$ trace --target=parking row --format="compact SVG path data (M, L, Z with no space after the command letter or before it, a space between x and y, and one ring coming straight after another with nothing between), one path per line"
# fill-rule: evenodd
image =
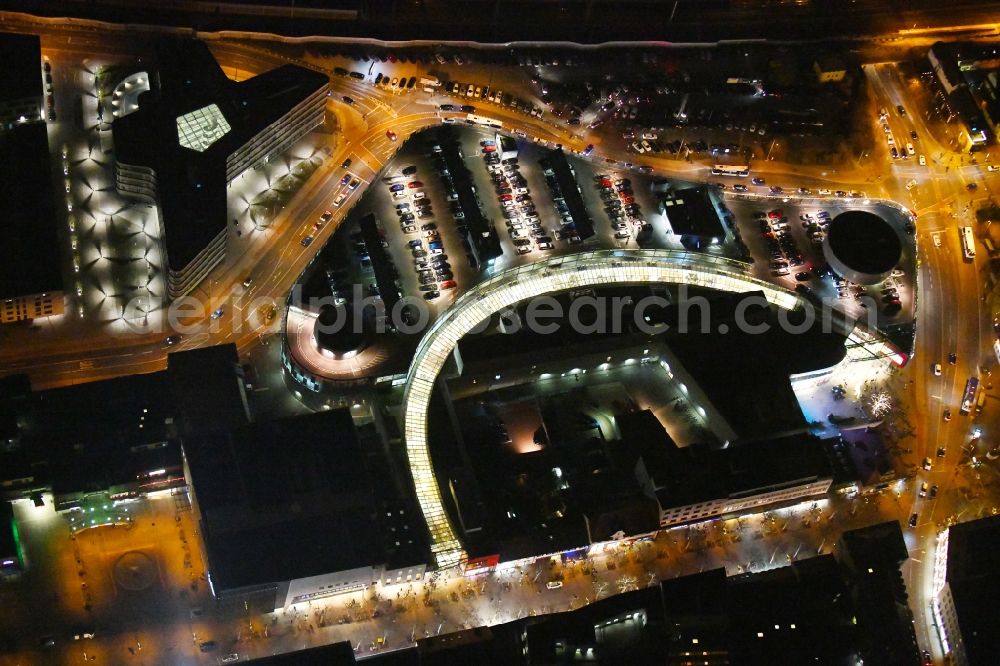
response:
M505 220L507 231L517 255L529 254L535 249L542 251L552 250L554 246L553 240L545 231L530 192L526 178L520 173L520 165L517 157L502 159L497 152L497 146L493 140L488 139L481 142L484 162L492 180L501 212Z
M418 168L411 166L403 169L402 175L387 178L389 190L393 199L401 231L406 236L414 236L406 242L412 257L414 274L424 299L429 301L440 297L442 289L453 289L457 286L440 233L431 201L424 189L424 182L414 179Z
M484 86L468 83L452 81L444 84L444 90L453 96L472 101L480 101L495 104L501 107L524 113L532 117L541 118L544 112L541 108L500 89L491 89L489 85ZM469 113L475 113L474 106L472 111L465 111Z
M615 240L628 241L634 232L637 236L646 228L646 223L641 214L641 208L635 199L630 178L621 178L613 180L606 174L595 175L595 186L599 191L599 195L604 203L604 208L610 220Z

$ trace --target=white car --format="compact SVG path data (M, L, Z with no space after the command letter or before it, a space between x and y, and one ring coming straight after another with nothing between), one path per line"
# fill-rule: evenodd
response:
M547 589L558 589L564 586L563 585L562 581L549 581L546 585Z
M642 139L647 140L655 140L659 137L656 133L652 132L644 132L641 137Z
M941 236L940 232L932 235L934 246L939 249L942 245Z
M529 194L529 189L526 187L517 187L519 188L515 188L514 193L518 195L525 195Z
M339 208L340 204L344 203L344 199L348 198L346 194L341 193L337 195L337 198L333 200L333 205Z
M644 147L637 142L632 142L631 146L636 152L640 153L644 153L645 151Z
M906 150L908 155L912 156L916 154L915 149L915 148L911 142L906 143Z
M414 193L413 192L412 198L415 200L425 199L426 195L423 191L418 191Z
M941 376L942 374L942 367L940 363L936 363L933 367L933 371L935 376Z
M922 153L920 156L919 154L918 162L920 166L926 166L926 159L925 157Z
M651 151L652 149L650 144L645 140L641 141L641 145L645 151Z
M819 189L817 194L824 196L828 196L832 194L831 190L827 189Z

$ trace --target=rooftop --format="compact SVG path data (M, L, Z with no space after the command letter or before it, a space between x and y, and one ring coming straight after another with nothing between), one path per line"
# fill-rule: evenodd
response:
M743 497L779 487L830 476L831 469L822 441L806 433L733 445L725 449L711 449L701 446L677 447L650 412L646 411L621 415L617 417L623 440L634 447L654 481L657 496L662 507L676 507L715 499Z
M60 267L61 250L57 233L57 221L53 205L53 193L47 127L44 123L28 123L0 133L0 209L4 210L0 218L0 284L0 299L63 290L63 279Z
M893 227L879 216L866 211L854 210L838 214L830 223L827 241L833 254L849 268L862 273L875 275L888 272L898 263L902 255L902 241Z
M951 526L949 530L946 580L952 596L968 659L970 664L982 664L993 663L997 650L996 628L1000 622L1000 613L996 601L1000 596L1000 516L993 516Z
M594 235L593 222L581 194L578 183L565 154L560 148L551 152L547 156L550 162L560 190L568 208L578 234L583 241Z
M154 485L182 477L180 452L173 435L174 408L164 372L130 376L32 393L30 421L25 431L26 446L32 449L32 456L48 463L53 491L56 495L99 491L144 481ZM157 470L166 470L163 474L146 475Z
M711 198L707 187L693 187L674 191L669 197L662 199L662 209L674 233L683 236L696 236L702 238L724 238L725 232L719 214Z
M445 126L438 130L441 140L442 154L452 178L459 203L465 216L464 221L470 231L469 239L474 246L480 264L485 265L489 260L500 256L502 252L497 234L490 221L484 218L473 189L474 185L470 174L459 152L454 128Z
M14 100L32 96L42 97L42 85L40 39L38 35L3 33L0 37L0 56L4 65L0 70L0 101Z
M226 590L312 576L377 563L384 559L378 530L373 528L376 519L371 480L360 450L349 410L339 409L293 418L243 426L227 434L198 438L189 446L185 443L195 494L202 517L202 527L215 589Z
M225 432L249 422L250 418L238 355L234 343L168 354L167 371L173 396L178 407L179 431L182 436L200 435L209 432Z

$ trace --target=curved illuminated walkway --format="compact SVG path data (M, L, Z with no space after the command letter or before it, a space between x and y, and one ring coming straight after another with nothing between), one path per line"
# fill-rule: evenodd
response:
M419 345L408 373L404 402L404 431L409 465L420 506L431 535L432 549L438 567L453 566L461 561L462 548L447 516L432 466L427 431L427 414L436 377L460 339L492 314L532 297L573 289L609 285L656 283L684 284L731 292L761 291L769 302L786 310L795 308L802 302L795 293L749 276L748 265L732 260L669 250L601 250L579 254L557 257L504 271L470 289L436 320Z

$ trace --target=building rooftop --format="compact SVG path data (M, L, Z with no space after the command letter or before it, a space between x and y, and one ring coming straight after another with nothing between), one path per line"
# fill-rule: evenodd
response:
M994 662L998 645L996 628L1000 622L1000 613L996 601L1000 595L1000 516L993 516L951 526L949 530L946 580L952 596L969 664L986 664Z
M633 447L642 460L648 473L653 479L658 500L663 508L677 507L715 499L744 497L787 485L796 485L805 481L831 476L831 468L823 443L808 433L804 433L732 445L725 449L711 449L696 445L681 448L676 446L653 415L647 411L618 415L617 420L624 441Z
M0 284L0 299L63 290L63 279L60 260L62 252L57 233L57 221L53 204L52 178L47 129L45 123L28 123L0 133L0 209L4 210L0 218ZM37 72L37 60L33 65L32 72Z
M182 437L205 434L210 432L225 433L250 421L250 416L239 358L234 343L171 353L167 359L167 371L173 398L178 408L178 430Z
M852 210L841 213L834 217L829 226L827 241L833 254L850 269L864 274L880 274L888 272L899 262L902 255L902 242L899 235L891 225L878 215L862 210Z
M711 198L707 187L702 186L677 190L662 200L662 210L675 234L682 236L694 236L707 239L711 238L722 239L726 234L719 214Z
M465 216L464 221L470 231L469 240L474 245L476 254L481 265L486 265L490 260L500 256L502 252L497 234L491 223L483 215L475 194L473 190L474 184L468 169L459 153L459 147L454 128L445 126L438 130L442 148L442 154L452 178L459 203Z
M14 100L33 96L41 98L43 88L42 83L40 41L39 35L4 33L0 35L0 56L4 65L0 70L0 101Z
M577 233L582 240L586 240L594 235L593 222L581 194L578 183L565 154L560 148L547 154L562 195L566 203L575 226Z
M111 379L32 393L30 422L25 431L26 447L31 449L33 457L48 464L53 492L56 496L101 491L137 483L150 491L182 478L180 450L174 436L173 417L175 410L164 372Z
M227 434L196 438L190 446L184 442L194 489L202 519L202 527L215 589L221 591L312 576L378 563L385 560L376 521L372 484L360 450L349 410L341 409L240 427Z
M139 109L114 121L113 129L117 158L124 164L149 167L155 171L166 236L167 256L172 270L182 269L227 226L227 158L301 102L328 83L326 75L293 65L285 65L241 82L231 81L223 72L203 41L163 38L157 45L155 75L150 76L150 90L139 95Z
M385 311L387 315L392 312L400 299L399 289L395 280L395 271L388 253L383 246L376 219L374 214L367 214L358 222L374 272L377 286L385 307Z

